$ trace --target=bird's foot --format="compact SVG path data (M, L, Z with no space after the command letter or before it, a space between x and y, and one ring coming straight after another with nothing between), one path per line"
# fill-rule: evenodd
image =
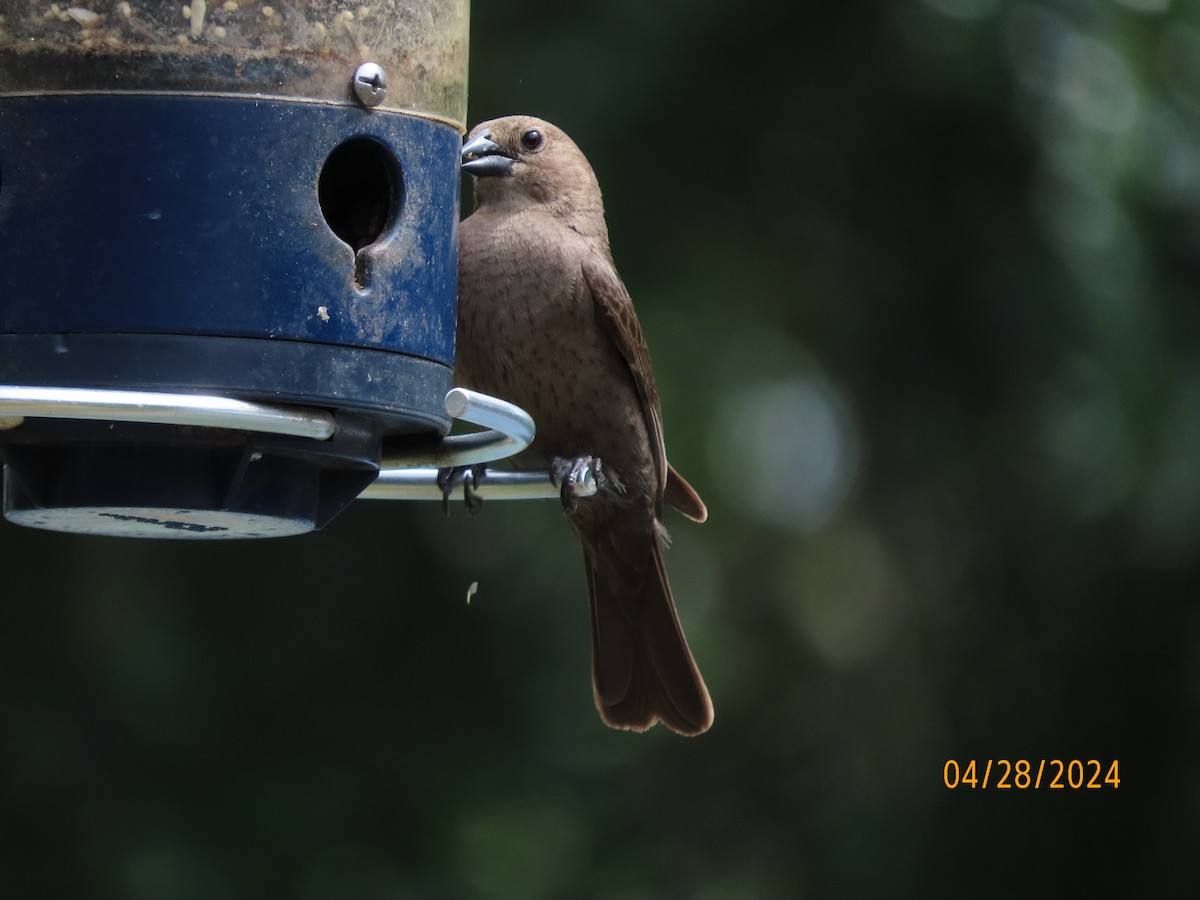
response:
M462 486L464 503L470 515L476 515L482 510L483 500L476 491L482 484L486 476L486 464L479 463L469 466L458 466L439 469L437 483L442 493L442 504L444 513L449 516L449 499L457 487Z
M560 488L560 497L564 511L570 513L576 510L581 486L590 482L594 483L596 491L618 496L624 494L624 485L617 474L606 469L600 458L585 455L576 458L560 457L553 458L550 469L550 477L553 484Z

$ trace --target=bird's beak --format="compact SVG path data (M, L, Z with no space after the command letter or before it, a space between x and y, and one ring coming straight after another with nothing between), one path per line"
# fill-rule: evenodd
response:
M512 176L513 159L503 153L500 146L492 140L488 132L484 132L464 143L461 153L461 169L474 177L506 176Z

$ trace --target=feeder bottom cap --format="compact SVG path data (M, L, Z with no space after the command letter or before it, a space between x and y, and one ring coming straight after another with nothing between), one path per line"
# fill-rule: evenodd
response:
M314 529L314 521L304 518L291 518L233 511L168 508L110 506L106 507L12 508L5 510L5 518L16 525L70 533L122 537L208 540L283 537L306 533Z

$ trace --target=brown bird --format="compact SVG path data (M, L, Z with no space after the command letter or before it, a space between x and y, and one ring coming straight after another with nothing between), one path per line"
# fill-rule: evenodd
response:
M593 680L596 705L605 724L640 732L660 721L679 734L704 733L714 720L711 699L688 647L676 611L663 558L664 529L661 519L664 501L698 523L707 519L706 507L688 483L666 462L659 397L647 345L629 295L613 264L599 185L587 159L567 135L550 123L528 116L513 116L482 123L472 131L462 150L462 169L475 177L475 210L461 223L456 378L458 384L509 400L531 413L538 429L533 444L511 462L518 468L547 470L562 489L564 507L583 547L593 622ZM592 498L576 501L575 484L590 467L601 489Z

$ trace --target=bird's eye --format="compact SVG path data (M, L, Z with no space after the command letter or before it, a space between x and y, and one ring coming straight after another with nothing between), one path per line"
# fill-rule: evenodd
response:
M544 137L542 133L536 129L528 129L522 133L520 140L523 148L527 150L536 150L544 143Z

